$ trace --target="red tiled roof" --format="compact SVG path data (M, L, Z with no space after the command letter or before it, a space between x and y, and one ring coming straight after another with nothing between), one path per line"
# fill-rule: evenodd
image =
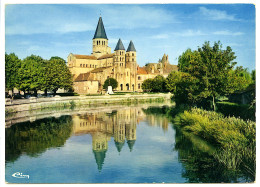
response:
M138 67L137 72L137 74L148 74L144 67Z
M77 78L74 80L75 82L86 81L92 81L93 79L91 76L90 72L86 73L83 73L79 74Z
M104 54L106 55L102 55L102 56L98 58L98 60L103 59L109 58L113 58L114 54Z
M98 59L94 56L86 55L82 55L74 54L74 56L78 59L91 59L95 60Z

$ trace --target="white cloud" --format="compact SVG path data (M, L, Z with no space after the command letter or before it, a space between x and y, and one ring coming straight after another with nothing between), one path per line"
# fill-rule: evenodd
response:
M207 35L207 34L202 32L199 30L186 30L182 32L177 32L173 33L174 35L186 37L197 36Z
M239 19L235 18L235 15L233 15L229 14L225 11L213 9L208 9L204 7L199 7L199 12L203 17L204 15L205 19L214 20L224 20L235 21L239 21Z
M239 36L245 34L242 32L232 32L227 30L223 30L221 31L216 31L212 33L215 35L226 35L235 36Z
M102 12L103 21L106 29L124 29L147 28L157 28L165 24L178 22L174 16L165 10L148 6L136 5L101 5L87 5L83 6L77 5L72 6L52 5L13 5L6 7L6 34L9 35L19 34L26 35L31 34L54 33L85 32L83 31L94 31L97 25L98 17L92 17L96 14L98 7Z
M169 34L157 34L159 35L154 35L149 38L156 39L165 39L169 38Z

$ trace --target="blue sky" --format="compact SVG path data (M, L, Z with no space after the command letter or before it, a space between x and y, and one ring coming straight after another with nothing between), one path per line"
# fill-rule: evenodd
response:
M202 46L205 41L210 41L212 45L216 41L221 41L224 48L229 45L233 50L237 57L236 62L240 65L249 68L250 71L255 68L255 6L251 4L130 4L68 4L64 5L60 4L47 4L43 5L39 4L14 4L10 5L6 5L5 22L5 31L6 53L14 52L18 57L22 59L32 54L38 55L48 60L51 56L59 56L67 60L68 53L82 54L89 55L92 51L92 41L100 14L101 13L107 36L109 40L109 45L113 51L119 38L121 38L126 49L131 39L137 51L137 63L142 66L149 62L157 62L165 53L169 55L170 64L178 64L177 58L188 48L195 50L198 46Z

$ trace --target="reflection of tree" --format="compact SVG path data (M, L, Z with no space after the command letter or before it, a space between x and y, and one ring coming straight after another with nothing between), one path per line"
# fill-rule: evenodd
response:
M246 178L246 174L239 171L229 170L225 168L219 163L215 160L212 154L214 152L214 148L210 145L201 139L193 135L188 133L184 134L177 128L173 127L176 131L175 140L176 144L174 149L179 153L179 159L182 163L185 169L183 172L183 177L187 178L189 183L219 183L223 182L227 183L234 182L239 182L238 179L240 180L243 179L243 181L250 182L253 180L247 177Z
M72 130L72 123L71 116L63 116L59 118L47 118L35 121L31 123L27 122L16 124L6 129L6 161L15 161L22 153L26 153L28 155L33 157L37 156L48 148L56 147L60 147L64 145L65 141L70 137Z

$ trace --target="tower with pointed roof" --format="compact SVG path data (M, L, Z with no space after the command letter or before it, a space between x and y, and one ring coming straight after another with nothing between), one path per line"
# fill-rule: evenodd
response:
M111 53L111 49L108 45L108 39L105 30L104 26L101 15L99 18L99 20L96 29L93 39L93 45L92 43L93 49L92 55L93 55L98 58L99 57L106 54L110 54Z
M126 67L130 69L131 75L130 74L131 78L131 87L133 91L136 91L136 81L137 67L136 54L136 50L132 41L133 40L131 40L128 46L126 53Z

